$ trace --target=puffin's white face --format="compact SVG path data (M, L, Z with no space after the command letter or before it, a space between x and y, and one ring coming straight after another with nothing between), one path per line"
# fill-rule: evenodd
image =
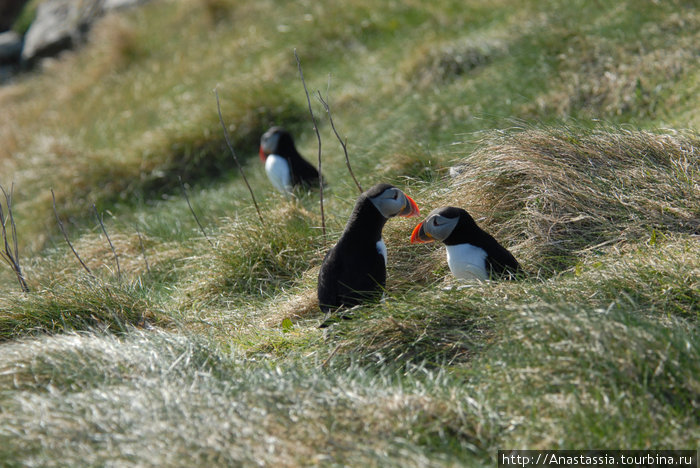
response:
M455 228L459 220L458 217L452 218L433 212L421 223L414 229L411 238L411 243L425 243L435 241L433 240L443 241L448 238Z
M274 132L270 134L266 133L262 136L261 141L261 149L264 154L267 155L274 153L275 149L277 148L278 142L280 138L280 132Z
M386 218L397 216L409 217L419 215L419 210L417 204L400 190L394 187L390 187L378 195L369 199L381 214Z

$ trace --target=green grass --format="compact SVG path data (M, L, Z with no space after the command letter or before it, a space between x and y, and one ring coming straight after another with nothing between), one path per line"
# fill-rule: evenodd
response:
M184 0L154 4L102 20L86 45L0 89L0 184L16 183L13 201L21 262L31 292L22 294L9 267L0 272L0 458L11 466L135 464L149 466L238 465L327 466L494 466L499 448L688 448L700 441L700 345L698 327L700 276L700 158L697 49L700 12L692 2L528 1L344 2L342 6L274 1ZM516 255L527 273L521 281L464 285L450 277L442 245L409 245L414 219L390 219L383 233L390 251L386 300L354 310L355 318L323 331L314 289L322 257L342 231L358 194L321 105L314 101L322 139L327 235L322 235L317 190L290 201L272 191L257 156L258 138L269 125L282 124L294 132L301 153L315 161L317 147L292 49L297 48L310 91L328 94L335 124L347 141L353 168L365 188L382 180L401 186L426 212L443 205L461 206ZM219 91L223 114L265 219L262 225L224 142L212 89ZM57 228L51 204L52 187L69 237L95 277L85 274ZM119 257L121 278L117 278L113 254L90 209L95 202ZM179 175L208 237L201 233L181 192Z

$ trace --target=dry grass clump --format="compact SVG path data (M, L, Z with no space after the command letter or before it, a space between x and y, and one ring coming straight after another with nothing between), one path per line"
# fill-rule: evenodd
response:
M317 292L315 288L308 288L295 294L284 293L276 300L274 299L269 302L269 311L266 315L263 322L266 327L275 328L279 328L284 321L288 319L293 324L299 321L311 318L316 318L320 319L322 317L318 303ZM315 285L318 274L318 268L314 268L307 272L305 276L307 281Z
M124 231L114 226L106 226L119 259L123 283L159 284L163 282L168 283L181 272L183 263L191 256L194 247L188 243L160 240L143 233L138 234L135 230ZM80 284L86 277L86 273L81 267L78 261L65 242L57 239L57 244L53 249L46 251L44 256L32 258L27 267L28 279L32 289L51 289L55 287L61 288L73 282ZM117 272L114 255L103 235L87 233L74 239L73 244L79 255L97 278L108 283L114 281L118 283L116 276Z
M118 256L122 275L128 278L135 278L146 275L150 269L158 270L163 262L168 262L174 259L186 257L190 252L188 247L180 244L160 242L157 243L144 234L139 235L136 231L126 232L116 230L112 234L108 225L108 233ZM91 268L102 271L105 276L116 276L116 267L114 255L104 235L95 235L85 234L76 241L76 248L82 258ZM66 259L74 263L74 258Z
M510 327L504 345L493 350L500 362L508 362L506 366L484 366L472 383L492 394L491 403L514 422L515 426L506 439L515 446L523 444L535 448L578 445L597 446L606 434L616 434L618 442L637 448L648 448L652 444L671 443L677 445L690 442L698 435L697 418L689 408L698 408L700 351L696 337L698 327L673 319L663 327L656 320L634 313L637 307L634 302L622 300L613 309L588 309L569 304L550 305L538 304L522 308ZM532 418L532 407L538 407L536 418ZM674 424L663 423L670 417Z
M635 304L637 313L653 316L665 323L667 318L674 316L696 321L700 318L700 244L695 236L660 234L640 243L629 243L612 247L602 256L598 253L589 252L575 266L571 275L562 276L544 283L539 289L539 294L550 303L568 302L593 307L608 307L620 301L631 301Z
M496 284L480 283L442 288L437 285L420 291L408 291L397 297L390 295L377 306L359 308L353 311L353 320L341 322L330 329L332 339L337 343L338 349L332 363L340 366L348 364L348 360L371 366L377 365L382 368L404 368L416 365L428 366L463 365L481 353L497 335L498 325L503 319L510 302L522 299L525 294L518 283Z
M266 296L283 287L291 285L302 276L305 271L321 260L320 250L322 246L319 217L303 208L299 204L284 202L279 209L266 213L264 226L260 224L256 216L223 221L224 226L218 236L218 245L211 251L211 269L207 271L203 281L194 285L197 292L191 291L196 296L212 297L222 295L229 297L237 294Z
M36 290L29 294L7 294L0 299L0 341L40 333L58 333L67 331L97 329L110 332L123 333L134 327L149 326L153 324L164 325L170 321L165 316L158 313L148 299L141 285L137 283L104 283L94 279L88 279L65 286L54 286L49 289Z
M477 151L459 162L455 169L459 173L449 185L448 191L438 196L435 205L455 205L469 210L480 223L529 267L549 271L571 266L574 257L578 252L616 243L647 238L655 231L675 233L698 234L700 223L700 186L696 178L700 168L700 138L695 133L661 134L640 131L610 130L580 131L564 128L491 135Z
M423 89L443 85L469 73L473 70L488 64L495 58L505 54L507 49L505 42L499 39L486 39L476 40L460 38L460 39L437 44L424 45L411 52L409 56L399 67L400 71L404 78L411 86Z
M698 55L696 45L700 39L700 15L697 10L687 9L680 13L674 13L663 16L657 21L645 23L639 33L646 41L630 41L621 43L614 37L609 38L583 30L565 41L566 47L556 58L560 77L550 89L531 103L526 104L522 109L526 114L538 108L538 115L554 113L561 117L575 114L588 117L631 115L651 118L666 114L666 102L676 104L683 89L676 84L693 70L692 64ZM695 34L679 34L680 31L695 31ZM699 87L695 84L692 88L697 92Z
M0 385L17 390L1 397L4 410L0 416L0 455L12 454L12 459L54 466L54 462L97 465L116 461L152 466L211 466L256 465L295 466L324 464L402 466L451 466L473 452L483 433L488 433L490 421L473 417L482 409L465 403L467 396L463 389L444 390L448 380L443 373L426 373L424 381L403 381L388 374L373 375L355 366L343 373L327 373L308 365L274 366L223 354L199 340L160 333L133 333L122 339L107 336L71 335L7 345L0 359Z

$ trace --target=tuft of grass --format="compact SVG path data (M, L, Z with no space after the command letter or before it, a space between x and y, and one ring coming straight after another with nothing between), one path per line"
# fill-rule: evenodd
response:
M439 290L431 289L427 291L402 294L400 300L390 297L378 307L360 308L354 312L352 321L339 323L332 328L330 337L337 343L336 355L333 359L335 365L351 360L366 365L403 368L417 365L434 367L458 365L466 363L486 349L494 337L501 304L485 301L481 295L490 293L476 285L469 293L457 289Z
M571 11L563 14L559 11L545 13L542 25L530 39L539 42L551 40L556 53L550 59L550 66L558 72L559 79L532 102L524 104L522 110L531 115L556 115L560 117L597 118L603 115L613 118L624 116L628 119L659 119L664 122L674 118L667 108L666 103L678 103L677 84L693 75L684 65L693 57L694 44L699 40L700 15L697 9L684 2L676 2L645 9L633 15L620 14L622 5L604 1L599 11ZM593 16L590 21L581 21L581 14ZM694 32L687 35L677 33L686 29ZM639 35L646 37L642 42L634 39ZM695 83L692 87L697 91L699 86Z
M459 415L461 392L451 395L441 386L446 378L441 374L428 374L426 384L383 374L370 374L355 366L344 373L327 373L306 365L282 367L256 364L234 355L225 355L196 339L160 333L133 333L123 339L90 335L70 335L45 339L32 345L20 342L8 346L0 361L0 383L15 386L15 394L1 396L3 407L13 410L1 412L0 438L3 442L0 453L18 460L38 460L50 466L52 462L101 464L108 460L173 466L245 464L345 464L389 462L389 466L444 465L466 460L473 451L478 428ZM452 420L448 427L441 425L444 415ZM70 445L58 441L69 439Z
M241 295L245 296L270 295L283 288L293 285L305 270L321 260L319 252L322 245L322 238L318 227L320 218L294 202L284 202L279 208L267 213L265 226L261 226L257 218L242 217L236 220L228 220L222 228L216 248L212 250L211 267L207 272L203 294L207 296L223 295L230 297Z
M462 38L440 44L429 43L411 56L401 66L402 73L409 84L420 89L425 89L444 85L459 79L464 75L471 73L476 69L486 65L499 56L505 54L507 50L503 40L495 39L466 40Z
M612 433L619 446L644 448L665 444L680 446L691 442L698 434L697 413L689 408L698 408L698 353L697 326L674 320L662 327L653 319L636 313L638 307L633 301L624 301L614 310L581 308L575 305L534 305L520 310L503 344L494 348L473 375L472 384L492 394L494 406L515 425L504 435L503 443L508 446L584 448L609 444Z
M654 229L674 233L697 234L700 217L700 192L694 181L700 168L697 152L700 141L695 133L679 134L656 134L648 132L616 130L577 131L572 128L549 129L494 135L477 151L458 163L455 169L459 174L451 183L451 192L437 197L436 205L454 205L466 208L500 240L510 247L532 269L550 272L573 266L578 252L648 236Z
M96 329L114 333L126 333L134 327L140 327L157 325L164 326L170 321L165 315L159 313L147 299L147 293L140 284L134 283L107 284L94 279L87 279L67 286L56 286L26 294L18 294L3 296L0 308L0 340L15 339L22 336L43 333L59 333L71 331Z
M617 300L631 301L647 315L663 319L672 315L695 322L700 318L700 250L696 239L692 236L674 236L668 235L652 243L648 241L641 244L631 243L620 247L607 249L603 252L590 252L566 274L557 278L549 284L545 283L540 293L548 302L555 303L562 294L572 303L587 304L591 307L600 307L606 304L615 304Z

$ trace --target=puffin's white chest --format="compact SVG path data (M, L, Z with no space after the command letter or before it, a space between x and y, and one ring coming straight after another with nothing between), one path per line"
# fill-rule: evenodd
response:
M287 194L292 192L291 173L290 167L288 161L283 157L273 154L267 156L265 163L265 168L268 178L276 189L282 193Z
M486 267L485 261L487 254L485 250L470 244L453 245L446 246L448 266L455 277L459 279L468 280L488 280L489 276Z
M383 239L380 239L376 244L377 251L382 255L384 259L385 265L387 264L387 249Z

